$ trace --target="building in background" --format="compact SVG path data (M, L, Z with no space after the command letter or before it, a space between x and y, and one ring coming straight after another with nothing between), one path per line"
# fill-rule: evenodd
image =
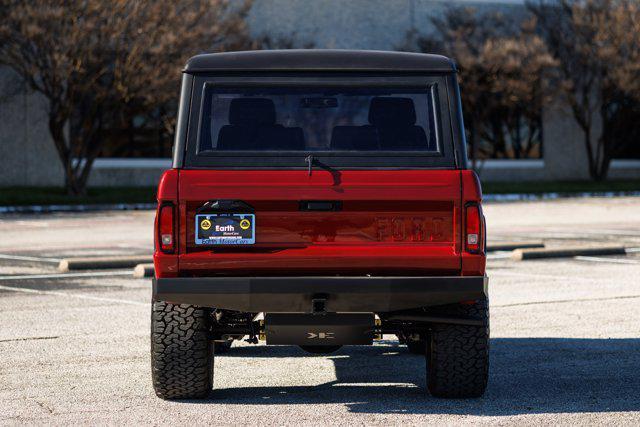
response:
M524 0L393 0L256 0L248 16L248 22L251 34L257 38L267 36L274 40L294 37L301 44L311 44L317 48L395 50L404 44L409 30L425 35L435 31L430 22L431 17L440 15L451 6L468 6L483 10L497 10L507 15L521 16L525 13ZM43 101L38 95L29 93L9 69L0 68L0 152L6 166L0 176L0 186L62 186L64 177L57 154L49 135ZM542 130L538 149L527 159L488 159L478 164L478 171L484 180L570 180L589 179L586 156L581 131L566 108L555 101L541 112ZM109 131L106 136L108 141L100 158L96 160L89 184L93 186L154 186L162 170L170 166L171 135L152 120L130 117ZM640 178L640 160L635 153L630 153L626 159L617 159L612 162L609 179Z

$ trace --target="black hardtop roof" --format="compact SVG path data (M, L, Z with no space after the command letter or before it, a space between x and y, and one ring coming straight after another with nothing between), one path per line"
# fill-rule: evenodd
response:
M363 71L449 73L456 71L455 63L445 56L429 54L387 51L358 50L292 49L290 50L270 50L229 52L197 55L189 59L184 69L185 73L214 72L255 71Z

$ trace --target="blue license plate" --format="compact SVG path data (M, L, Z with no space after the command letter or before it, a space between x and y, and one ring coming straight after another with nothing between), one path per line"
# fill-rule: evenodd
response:
M195 218L195 243L198 245L246 245L255 243L255 215L251 214L197 214Z

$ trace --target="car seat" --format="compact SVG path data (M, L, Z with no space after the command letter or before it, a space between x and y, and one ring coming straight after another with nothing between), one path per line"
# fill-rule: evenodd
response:
M394 97L373 97L370 103L369 114L368 118L370 123L377 130L380 140L380 149L388 151L404 151L408 150L423 151L429 149L424 127L415 125L416 121L416 114L414 104L412 98Z

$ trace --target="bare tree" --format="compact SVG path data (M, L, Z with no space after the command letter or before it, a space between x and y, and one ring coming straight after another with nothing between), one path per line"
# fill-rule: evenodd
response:
M534 34L531 20L514 20L496 12L478 13L474 8L450 8L443 16L432 20L437 30L436 35L417 38L419 50L426 52L441 52L455 59L460 69L459 75L463 107L467 124L470 155L474 162L481 157L529 157L537 146L533 142L540 139L542 106L545 100L544 79L546 73L554 64L541 38ZM481 140L489 145L480 145Z
M538 0L528 2L528 8L538 17L537 29L544 39L549 50L557 60L559 79L555 84L562 93L583 133L591 177L596 180L606 179L611 159L629 144L637 144L640 130L640 4L635 0L563 0L552 2Z
M178 91L180 70L187 58L199 52L233 50L255 47L248 36L244 18L250 6L249 1L207 0L188 0L176 2L109 0L0 0L0 62L14 69L31 89L43 95L47 99L49 129L64 169L67 189L71 194L83 194L91 168L102 147L102 126L122 111L136 111L156 108L174 100Z

